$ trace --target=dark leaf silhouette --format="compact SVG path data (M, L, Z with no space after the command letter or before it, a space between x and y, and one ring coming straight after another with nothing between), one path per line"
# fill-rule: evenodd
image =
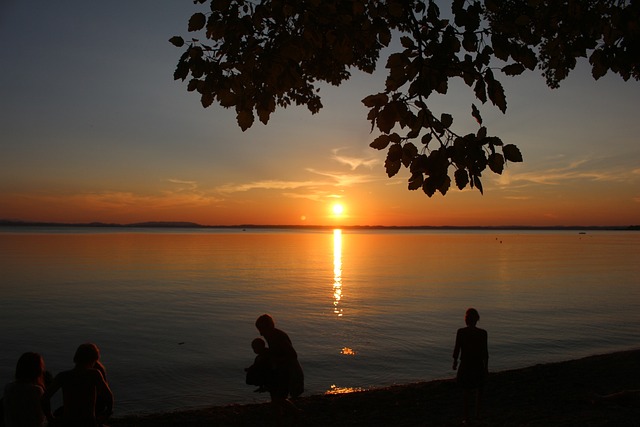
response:
M189 20L188 26L188 30L191 31L198 31L205 27L206 21L206 16L202 13L194 13Z
M505 158L507 161L516 162L521 162L524 160L520 151L515 145L511 144L508 144L503 147L503 151Z

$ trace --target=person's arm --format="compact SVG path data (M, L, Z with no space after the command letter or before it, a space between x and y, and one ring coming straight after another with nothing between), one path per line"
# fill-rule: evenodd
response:
M484 352L483 356L485 367L485 369L488 373L488 360L489 356L488 351L488 334L485 330L484 337Z
M456 339L453 354L453 362L452 369L456 371L458 364L458 358L460 354L461 344L460 330L458 330L456 334Z
M44 412L42 409L42 397L44 394L44 390L39 386L35 386L33 389L33 394L31 395L26 403L25 409L27 409L28 413L31 418L32 425L40 425L45 417Z
M113 394L108 384L100 371L96 370L97 376L96 374L97 380L97 393L105 399L107 407L106 413L104 415L106 420L113 412Z
M51 384L47 387L42 397L42 410L50 425L54 421L54 417L51 410L51 405L50 401L52 396L61 388L61 379L59 373L54 379Z

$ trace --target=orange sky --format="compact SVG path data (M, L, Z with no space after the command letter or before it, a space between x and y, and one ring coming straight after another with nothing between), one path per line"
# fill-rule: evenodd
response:
M259 123L244 133L236 126L234 113L216 106L204 110L183 83L171 80L180 51L166 41L175 34L186 34L186 22L196 6L192 4L160 4L152 9L130 2L90 4L76 0L57 5L42 1L3 4L0 34L3 67L0 84L0 219L65 222L91 222L190 221L209 225L256 224L361 225L640 225L640 122L637 118L640 84L609 75L595 83L586 67L581 65L559 90L549 90L540 76L532 73L515 79L502 78L509 102L506 116L488 104L480 107L488 132L520 147L526 162L509 165L502 177L486 171L483 177L484 197L474 190L451 189L447 197L406 190L407 169L390 180L383 169L384 154L367 147L374 138L361 99L382 88L383 75L365 76L357 73L344 87L323 89L324 110L312 117L304 108L277 111L267 127ZM432 99L432 111L452 113L460 130L476 131L470 112L472 95L467 88L452 83L449 95ZM337 218L330 209L337 201L344 206L345 213Z

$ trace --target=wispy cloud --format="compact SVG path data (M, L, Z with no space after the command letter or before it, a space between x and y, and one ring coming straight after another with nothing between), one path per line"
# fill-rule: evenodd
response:
M376 166L381 164L381 159L373 156L374 155L369 155L361 157L357 157L347 156L339 153L345 149L341 148L337 148L332 150L333 155L333 159L340 163L348 166L352 171L362 166L366 167L370 169Z
M606 163L605 159L599 159L595 161L591 159L580 159L559 166L527 172L513 172L507 168L497 179L498 184L513 189L515 185L521 185L532 184L556 186L564 183L570 181L580 180L610 182L622 182L628 180L631 174L640 175L637 169L630 171L621 167L617 162L615 167L600 166Z
M67 203L71 206L82 207L89 209L103 211L132 210L144 207L152 209L190 208L211 205L219 200L216 196L200 190L197 182L172 179L167 179L168 185L158 191L148 192L143 192L111 190L83 192L64 195L55 195L47 196L31 195L46 203L48 197L50 203Z
M321 185L326 185L326 183L320 183L316 181L297 181L275 180L261 180L252 182L236 184L226 184L218 187L214 190L221 193L227 193L246 192L252 190L289 190L315 187Z
M171 179L167 179L167 182L179 186L178 189L183 190L196 190L198 187L198 183L194 181L190 181L170 178Z
M377 177L372 174L359 174L331 172L326 172L313 169L307 169L308 171L318 175L326 177L330 179L330 185L335 185L343 187L347 187L355 185L360 184L377 181L381 179L380 177Z
M361 167L371 168L380 162L380 159L349 157L337 154L344 149L332 149L332 159L343 165L348 166L351 172L345 172L320 170L313 168L304 169L315 177L307 180L259 180L241 183L229 183L216 187L213 191L222 195L257 190L271 190L282 191L282 196L292 198L302 198L319 201L336 196L336 188L344 188L381 180L383 178L372 173L354 173L353 171Z

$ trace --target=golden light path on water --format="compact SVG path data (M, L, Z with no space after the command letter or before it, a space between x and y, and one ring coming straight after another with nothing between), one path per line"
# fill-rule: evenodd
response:
M333 307L333 312L339 317L343 317L343 310L340 306L343 291L342 272L342 229L335 229L333 235ZM337 394L350 393L365 390L361 388L345 387L339 387L333 383L325 393L326 394ZM340 354L347 356L356 356L356 351L348 347L344 347L340 350Z
M343 316L342 309L339 305L342 297L342 231L339 229L334 229L333 242L334 246L333 255L334 275L333 290L333 302L334 308L333 312L339 317Z

